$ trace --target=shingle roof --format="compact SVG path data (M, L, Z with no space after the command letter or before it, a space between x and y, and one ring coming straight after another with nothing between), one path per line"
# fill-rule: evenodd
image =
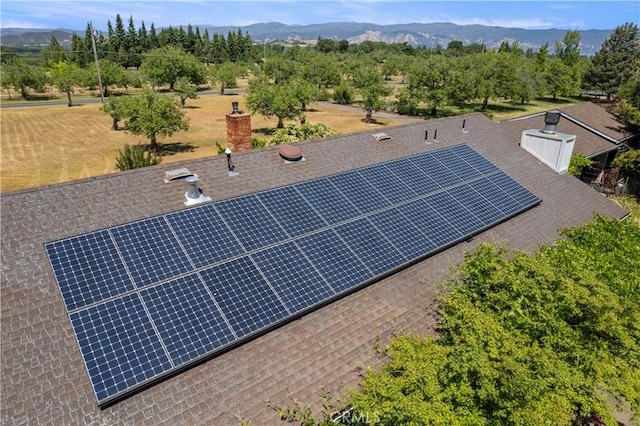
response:
M558 132L577 136L574 148L574 153L580 153L588 157L592 157L618 148L617 143L638 134L638 130L622 124L610 113L600 106L590 102L585 102L558 109L563 114L557 127ZM544 113L538 113L528 116L507 120L502 123L511 140L519 142L523 131L530 129L544 129Z
M510 247L532 250L557 238L559 227L577 226L591 220L596 212L613 217L623 217L626 211L571 176L557 174L514 144L504 126L492 122L478 113L470 115L383 129L393 139L379 142L370 135L380 130L347 135L301 144L306 162L285 165L275 148L236 154L233 159L240 176L228 177L225 157L212 157L170 166L164 165L2 195L1 285L0 290L2 354L1 361L1 415L3 424L168 424L237 424L237 415L259 424L278 423L278 413L267 407L265 400L284 405L290 403L289 392L302 402L309 402L318 413L322 387L333 392L358 382L360 369L378 362L373 346L377 335L385 339L398 332L433 333L436 320L436 301L441 280L449 276L451 266L460 262L465 251L475 248L480 241L506 241ZM473 241L460 244L198 366L143 391L105 410L98 409L43 243L185 208L184 204L185 182L164 183L164 171L183 166L198 174L204 194L216 200L280 186L465 142L544 200L542 204L477 236ZM423 140L427 128L431 136L437 127L439 143L425 144ZM460 132L463 118L469 133Z

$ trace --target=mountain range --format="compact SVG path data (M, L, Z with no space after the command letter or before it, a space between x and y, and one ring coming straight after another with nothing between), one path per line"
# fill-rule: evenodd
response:
M386 25L380 25L368 23L338 22L308 25L289 25L275 22L238 26L191 25L199 28L201 35L206 29L211 36L215 33L226 35L239 29L249 34L253 40L270 42L277 41L291 42L296 41L314 43L319 37L340 40L346 40L350 43L360 43L367 40L391 43L406 43L413 46L424 46L433 47L440 45L446 48L449 42L456 40L462 41L464 45L485 43L488 48L499 47L503 41L517 41L524 50L531 48L536 52L544 43L548 43L552 53L555 41L561 41L567 31L559 29L546 29L536 30L477 25L460 25L449 23L421 23ZM2 28L0 32L0 45L9 47L47 45L53 35L62 46L70 43L71 35L75 33L83 37L86 30ZM599 50L605 38L609 36L612 30L589 29L580 31L581 39L581 54L589 56Z

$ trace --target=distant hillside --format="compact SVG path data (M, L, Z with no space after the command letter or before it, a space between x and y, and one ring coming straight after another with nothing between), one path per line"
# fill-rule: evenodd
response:
M447 46L450 41L459 40L466 45L474 43L485 43L489 48L497 47L504 41L517 41L523 49L531 48L537 50L546 42L553 51L554 41L561 41L567 30L553 29L533 30L475 25L459 25L447 23L380 25L365 23L341 22L307 25L288 25L273 22L256 24L240 27L200 25L191 24L194 28L199 27L201 34L207 29L210 35L216 33L226 35L230 31L234 32L239 29L250 34L255 41L315 41L319 37L340 40L347 40L351 43L360 43L367 40L391 43L407 43L413 46ZM54 35L61 45L69 44L72 32L84 36L84 31L60 29L52 30L39 30L12 28L0 29L0 44L6 46L45 45ZM612 30L581 30L581 54L590 55L599 50L604 39L609 36Z

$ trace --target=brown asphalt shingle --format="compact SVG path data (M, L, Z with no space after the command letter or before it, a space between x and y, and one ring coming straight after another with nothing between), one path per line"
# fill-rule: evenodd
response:
M436 301L441 281L450 276L452 266L462 261L463 254L483 241L505 241L510 247L532 250L559 237L557 228L577 226L591 220L595 212L622 218L627 212L570 175L558 175L517 146L503 127L478 114L465 115L467 134L460 132L463 116L383 129L394 139L378 143L371 135L375 130L301 144L306 162L285 165L274 148L238 154L233 157L239 176L229 177L224 156L203 159L177 165L155 167L2 195L1 248L1 413L2 425L35 424L71 425L142 424L156 425L197 424L207 425L238 424L237 415L252 421L254 425L279 424L278 414L266 406L265 399L283 405L290 403L288 392L320 413L320 390L339 391L346 385L356 386L362 369L380 362L373 350L377 334L385 341L395 333L433 333L437 310ZM284 185L465 142L544 200L542 204L477 236L472 242L462 243L196 367L141 392L105 410L99 410L43 244L59 239L182 209L186 187L185 182L164 183L164 170L185 166L199 175L204 194L217 200ZM439 143L425 144L423 140L426 128L431 136L437 127Z

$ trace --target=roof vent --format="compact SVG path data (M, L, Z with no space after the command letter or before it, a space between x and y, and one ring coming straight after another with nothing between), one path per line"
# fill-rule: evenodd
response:
M376 133L372 135L377 141L390 140L391 138L390 136L385 133Z
M552 110L545 113L545 127L541 132L548 134L556 134L556 127L559 121L562 113L558 110Z
M286 164L295 162L304 161L304 157L303 157L301 149L299 147L291 145L283 145L279 150L280 157L284 159Z
M180 168L172 170L165 171L165 183L169 183L178 180L184 179L191 176L198 176L191 172L186 168Z
M186 201L184 202L185 206L189 206L205 202L211 201L211 198L204 196L201 189L197 187L198 177L194 176L188 176L185 180L188 184L188 191L185 193Z

